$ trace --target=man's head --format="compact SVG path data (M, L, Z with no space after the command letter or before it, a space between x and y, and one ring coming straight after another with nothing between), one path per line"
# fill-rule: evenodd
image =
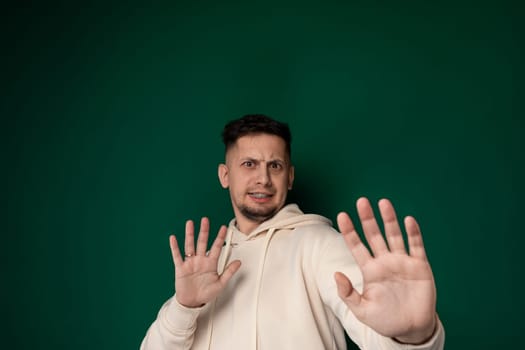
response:
M294 169L291 163L291 134L287 125L263 115L248 115L230 122L225 126L222 135L225 146L225 164L220 164L218 169L219 177L222 186L229 189L233 207L239 229L245 233L249 233L261 223L273 217L285 204L287 192L291 188L294 178Z

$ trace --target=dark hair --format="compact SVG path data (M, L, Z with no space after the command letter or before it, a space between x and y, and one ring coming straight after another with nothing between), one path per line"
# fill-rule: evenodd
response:
M250 114L229 122L225 126L222 133L222 139L225 146L225 152L241 137L250 134L268 134L275 135L282 138L285 141L287 154L291 158L291 133L288 125L284 123L275 120L265 115L259 114Z

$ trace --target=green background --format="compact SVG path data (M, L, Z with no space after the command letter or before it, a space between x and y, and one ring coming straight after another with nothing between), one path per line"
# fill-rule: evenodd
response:
M355 199L364 195L375 201L384 196L393 200L399 215L414 215L420 222L438 286L438 311L447 331L447 349L481 349L508 348L523 336L523 280L521 250L525 243L522 220L524 187L523 12L518 2L482 2L371 1L249 2L180 1L163 3L49 4L16 3L2 9L1 137L2 141L2 281L0 291L3 323L1 338L8 349L136 349L164 300L173 294L173 268L168 246L169 233L183 234L184 220L209 216L214 231L232 217L228 194L219 185L215 171L224 154L219 134L225 122L248 113L264 113L291 124L297 183L290 197L306 211L320 213L334 220L338 211L346 210L355 217Z

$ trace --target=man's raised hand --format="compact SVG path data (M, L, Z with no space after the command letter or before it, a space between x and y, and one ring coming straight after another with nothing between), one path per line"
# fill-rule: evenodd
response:
M363 275L363 290L361 294L353 288L351 281L342 273L336 271L335 278L339 295L359 320L384 336L392 337L401 342L415 344L421 343L430 338L436 326L436 290L431 268L427 259L419 226L413 217L406 217L404 221L408 239L409 252L406 251L402 234L392 204L386 198L378 202L385 229L386 243L376 221L371 205L366 198L360 198L357 202L357 209L364 233L371 250L372 255L360 239L348 214L340 213L337 218L339 230L343 235L345 241L361 270Z
M175 267L175 281L176 293L175 297L180 304L187 307L200 307L212 300L217 296L240 266L241 262L238 260L233 261L226 267L221 275L218 274L217 268L219 256L225 239L227 230L225 226L221 226L217 236L208 254L207 247L209 232L209 220L204 217L201 221L196 250L194 239L194 226L193 221L189 220L186 222L185 233L185 255L183 259L175 235L170 235L170 246Z

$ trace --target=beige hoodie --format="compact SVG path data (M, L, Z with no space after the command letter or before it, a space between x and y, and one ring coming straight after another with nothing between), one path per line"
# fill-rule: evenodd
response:
M141 345L142 350L178 349L261 350L290 349L346 349L343 326L352 340L362 349L443 349L444 333L441 323L434 337L425 344L417 346L404 345L380 335L356 319L339 297L333 275L335 271L341 271L349 277L358 291L362 291L362 275L340 234L333 229L329 220L321 216L303 213L294 203L285 207L271 219L262 224L247 236L236 229L234 219L230 222L226 242L219 260L218 268L219 274L230 261L239 259L242 263L240 270L233 277L217 299L200 308L191 309L180 305L174 297L167 301L161 309L156 320L149 329Z

